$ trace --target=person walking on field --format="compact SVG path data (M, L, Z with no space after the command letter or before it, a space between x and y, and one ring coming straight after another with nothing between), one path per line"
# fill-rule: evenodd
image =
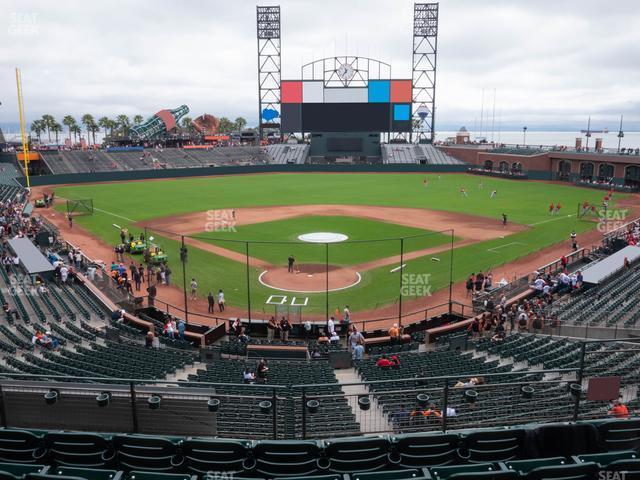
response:
M196 281L195 278L192 278L190 285L191 293L191 299L194 300L197 298L197 286L198 286Z
M288 258L288 273L294 273L294 271L295 259L293 255L290 255Z
M222 289L220 289L218 293L218 307L220 312L224 311L225 307L225 298Z

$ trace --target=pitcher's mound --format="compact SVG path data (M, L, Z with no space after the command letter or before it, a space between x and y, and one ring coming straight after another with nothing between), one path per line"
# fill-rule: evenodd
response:
M302 265L297 265L295 273L289 273L287 267L275 267L265 271L260 274L259 279L260 283L270 288L283 291L301 293L321 293L326 291L327 285L327 281L326 266L321 264L304 264ZM360 274L352 268L333 266L329 265L328 291L334 291L343 290L357 285L361 280Z

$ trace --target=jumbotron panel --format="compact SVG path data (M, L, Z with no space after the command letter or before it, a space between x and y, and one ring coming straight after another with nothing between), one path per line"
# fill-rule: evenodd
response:
M412 80L369 80L367 87L326 87L323 81L311 80L290 80L281 82L281 130L285 133L310 132L410 132L412 113L411 108Z

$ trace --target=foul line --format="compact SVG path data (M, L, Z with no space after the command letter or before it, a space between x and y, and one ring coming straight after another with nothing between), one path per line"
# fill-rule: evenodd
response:
M566 216L560 216L553 218L534 223L526 225L530 227L538 225L555 221L572 217L573 217L577 214L570 214Z
M96 212L97 211L119 218L120 218L133 223L136 223L137 221L114 213L112 212L101 209L94 206L93 208ZM56 197L62 200L76 200L74 199L70 199L63 197Z
M390 273L394 273L398 271L399 270L404 269L402 268L406 267L406 263L403 264L390 270Z
M487 251L490 251L495 252L495 250L512 245L526 245L525 243L519 242L512 242L505 244L495 247L487 249Z

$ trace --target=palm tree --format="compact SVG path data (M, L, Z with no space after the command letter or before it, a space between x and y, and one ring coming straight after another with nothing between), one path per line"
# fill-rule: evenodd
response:
M87 141L89 144L90 138L90 132L91 134L90 126L95 123L94 117L90 114L85 114L81 117L81 121L84 126L85 126L85 130L87 131Z
M191 131L192 125L192 118L191 118L187 116L181 120L181 127L186 130L189 131Z
M38 141L39 143L41 135L45 129L45 126L43 120L34 120L31 124L31 125L30 129L36 134Z
M107 129L110 127L111 121L108 117L104 116L98 119L98 126L104 129L105 139L107 135Z
M80 126L77 124L75 124L71 126L71 132L73 133L74 137L74 143L78 142L77 141L77 137L80 136L81 136L81 131L82 133Z
M133 117L133 121L134 125L139 125L144 121L144 117L142 115L138 114Z
M128 116L123 114L117 116L116 120L118 124L122 130L122 133L125 137L128 133L128 130L130 125L130 121Z
M47 132L49 141L51 141L51 130L55 121L54 117L52 115L48 114L44 114L42 117L43 125Z
M93 136L93 145L97 144L96 143L96 133L99 132L100 128L100 127L96 122L92 122L89 126L89 130Z
M241 131L246 127L247 123L246 119L245 119L242 117L237 117L235 120L235 128L236 130Z
M234 129L235 125L234 123L230 121L227 117L221 117L219 120L219 126L218 131L221 133L228 133L232 131Z
M63 132L63 128L61 124L56 121L55 120L51 128L51 130L55 133L55 137L56 145L58 145L59 134Z
M66 115L63 119L62 123L68 128L69 137L69 141L71 144L71 139L72 127L77 124L77 123L74 117L70 115Z

